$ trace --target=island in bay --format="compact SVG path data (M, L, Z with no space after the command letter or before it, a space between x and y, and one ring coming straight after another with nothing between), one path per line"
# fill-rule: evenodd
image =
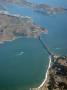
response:
M28 7L35 11L35 12L44 14L49 15L58 13L67 12L67 9L63 7L53 7L44 3L42 4L32 3L26 0L0 0L1 3L6 3L4 2L14 4L24 7L22 6L27 7ZM5 9L5 8L4 7L4 9Z

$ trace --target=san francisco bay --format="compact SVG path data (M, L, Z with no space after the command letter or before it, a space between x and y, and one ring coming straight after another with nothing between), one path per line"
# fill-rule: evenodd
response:
M45 77L46 72L48 67L49 61L47 52L44 49L38 39L28 38L20 38L13 41L9 42L8 41L3 43L4 44L0 44L0 75L0 80L2 81L0 85L4 85L4 87L12 85L11 87L14 86L20 86L24 88L25 87L29 88L31 87L35 87L41 84ZM47 45L49 48L51 52L61 55L67 55L67 39L66 41L67 35L67 13L60 13L52 15L44 15L40 13L35 12L31 9L26 7L20 7L16 5L12 4L4 4L4 8L11 13L18 14L25 16L30 16L32 19L33 23L37 23L35 24L39 25L44 28L47 28L48 32L48 34L43 34L41 37L44 42L48 44ZM23 54L22 55L19 53L23 52Z

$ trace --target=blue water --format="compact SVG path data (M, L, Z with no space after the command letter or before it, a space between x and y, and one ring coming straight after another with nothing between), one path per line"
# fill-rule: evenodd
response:
M43 27L48 29L48 35L43 36L45 37L46 36L47 37L46 40L48 44L48 45L51 49L51 51L53 46L53 48L56 47L54 48L58 47L61 48L59 47L63 48L62 51L64 49L66 52L67 48L66 49L67 45L66 47L67 41L66 42L67 33L67 25L66 27L67 19L67 13L66 12L64 13L60 13L55 15L49 16L37 13L32 10L33 9L23 7L19 7L16 5L9 5L7 6L6 7L6 8L9 12L18 14L19 13L21 15L27 16L27 15L31 17L32 17L33 21L33 23L35 23ZM63 51L62 54L65 54Z
M26 0L33 3L43 4L41 3L43 3L47 4L51 6L62 7L60 6L67 8L67 0L58 0L60 1L56 0Z
M21 38L11 42L5 42L5 44L1 45L0 46L0 85L4 87L9 87L7 86L14 87L12 86L17 87L21 86L23 87L27 87L31 88L30 87L38 85L42 80L44 78L43 74L44 76L44 72L47 71L43 69L44 67L47 68L47 64L49 63L44 61L47 59L46 52L44 51L42 46L38 40ZM24 53L23 55L19 56L18 53L20 52L23 51Z
M29 87L27 88L37 86L43 81L48 65L49 61L47 52L44 49L38 39L26 38L20 38L22 39L18 39L11 42L5 42L4 44L0 45L0 81L1 81L0 85L5 87L9 86L13 87L11 86L17 87L15 86L19 87L20 86L24 88L25 87ZM33 21L33 23L35 23L41 26L42 27L47 28L48 30L48 34L46 35L42 35L42 37L41 37L44 42L46 42L51 51L55 53L56 54L63 55L67 55L67 39L66 41L67 35L67 13L60 13L55 15L49 16L41 14L35 12L29 8L21 7L18 6L13 4L14 5L8 4L10 5L6 4L4 6L6 9L7 10L12 13L18 14L19 13L21 15L28 16L32 17ZM17 55L21 52L24 52L24 54L20 56L21 55Z

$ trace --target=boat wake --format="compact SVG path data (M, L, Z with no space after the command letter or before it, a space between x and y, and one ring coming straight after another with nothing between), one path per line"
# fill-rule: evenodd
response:
M24 54L24 52L22 51L18 54L19 56Z

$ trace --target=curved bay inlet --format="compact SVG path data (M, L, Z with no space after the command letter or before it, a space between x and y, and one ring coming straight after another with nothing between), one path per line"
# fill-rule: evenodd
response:
M1 85L0 88L3 87L3 88L8 87L8 88L10 87L12 88L13 86L14 90L15 90L15 87L18 88L20 87L20 89L23 88L23 90L24 90L25 86L26 88L25 90L31 87L36 87L40 85L44 79L45 77L46 72L48 67L49 61L47 52L44 49L38 39L28 38L19 38L11 42L5 42L4 44L0 44L0 82L1 80L0 85ZM17 5L6 4L5 3L4 8L11 13L19 14L21 15L28 16L32 17L33 21L33 23L35 23L45 28L45 26L48 30L48 34L42 35L41 37L43 41L47 43L48 47L50 47L50 50L55 53L62 55L66 55L67 47L67 43L66 39L67 35L67 24L66 26L67 20L67 13L61 13L53 15L49 15L49 16L41 14L42 13L37 13L32 10L29 8L22 7L18 7ZM56 49L56 48L60 48L61 49Z

